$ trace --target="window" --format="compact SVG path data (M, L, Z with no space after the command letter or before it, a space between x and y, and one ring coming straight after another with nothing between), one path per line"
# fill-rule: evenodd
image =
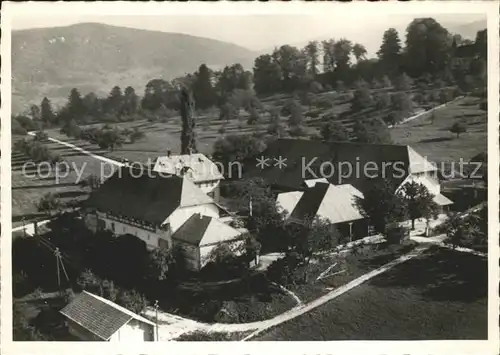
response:
M115 223L111 222L111 229L114 233L115 231Z

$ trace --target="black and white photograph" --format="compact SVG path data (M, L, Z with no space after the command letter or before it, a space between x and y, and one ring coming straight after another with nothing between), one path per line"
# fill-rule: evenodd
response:
M103 10L89 2L73 9L69 3L36 4L38 8L9 3L2 13L2 43L7 36L10 44L2 47L2 63L10 68L11 83L2 82L2 95L10 102L2 108L2 149L11 163L3 164L2 191L2 226L2 312L12 311L12 322L2 321L2 352L13 342L61 343L67 353L90 342L126 343L137 349L154 342L279 342L326 341L330 352L336 341L385 341L376 347L369 345L363 351L382 353L382 345L394 341L448 341L445 353L458 354L476 341L478 354L498 354L498 16L498 4L426 1L412 4L370 4L365 8L343 4L245 4L238 12L236 4L157 4L153 12L113 11L112 2ZM405 353L418 353L418 343L405 343ZM52 16L40 15L44 4ZM147 9L149 3L127 4Z

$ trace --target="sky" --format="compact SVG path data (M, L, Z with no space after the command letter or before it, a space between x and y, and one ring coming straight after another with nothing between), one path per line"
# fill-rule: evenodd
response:
M13 30L41 27L57 27L86 22L96 22L113 25L142 29L181 33L215 39L237 44L252 50L265 50L281 44L303 45L308 40L344 37L364 45L371 54L379 47L383 32L390 27L394 27L403 34L406 27L414 17L432 17L441 22L448 23L468 23L485 19L484 15L473 14L437 15L428 14L408 15L382 15L372 16L366 13L350 16L329 14L248 15L204 16L199 15L153 16L117 16L65 15L61 17L49 16L18 16L11 21Z

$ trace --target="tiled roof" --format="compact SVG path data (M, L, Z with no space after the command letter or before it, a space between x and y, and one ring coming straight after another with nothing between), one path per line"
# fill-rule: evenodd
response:
M192 245L199 246L208 245L232 240L237 238L242 235L242 231L231 227L213 217L202 215L197 213L192 215L172 236L172 238Z
M282 157L286 159L286 167L281 168L272 164L265 169L255 168L255 160L249 160L245 167L245 173L250 177L261 177L270 184L285 190L301 190L306 188L304 181L325 178L334 185L349 184L361 191L365 191L377 178L384 177L391 180L395 189L407 177L409 172L419 171L426 168L425 159L408 146L401 145L352 143L350 142L326 143L319 141L299 139L279 139L270 143L266 149L259 155L270 159ZM434 166L428 162L427 166L429 170L435 170ZM310 167L314 174L310 173L306 166ZM323 174L319 171L323 166ZM348 174L351 167L352 173ZM334 168L332 173L330 166Z
M175 175L182 175L182 174L192 181L197 182L219 180L224 179L216 164L204 155L200 153L194 153L194 154L163 156L157 158L154 166L154 170Z
M138 220L155 225L160 225L178 208L213 203L212 199L190 181L188 179L176 176L166 176L153 171L140 173L137 169L124 167L117 171L98 189L92 192L89 198L86 202L86 206L94 208L98 210L127 218Z
M298 220L302 220L319 217L323 219L327 219L332 223L342 223L362 219L363 217L355 205L355 201L356 197L362 198L363 194L352 186L347 184L341 185L335 185L324 183L316 183L314 187L309 188L305 190L299 195L295 192L289 192L278 195L278 202L282 203L282 208L288 211L290 218Z
M85 291L84 291L60 311L67 318L76 323L103 340L107 340L124 325L128 323L131 319L136 319L142 322L155 326L154 323L108 300Z

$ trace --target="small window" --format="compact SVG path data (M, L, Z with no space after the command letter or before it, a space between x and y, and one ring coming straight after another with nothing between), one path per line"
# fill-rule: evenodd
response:
M115 223L112 222L111 225L111 229L114 233L115 231Z

